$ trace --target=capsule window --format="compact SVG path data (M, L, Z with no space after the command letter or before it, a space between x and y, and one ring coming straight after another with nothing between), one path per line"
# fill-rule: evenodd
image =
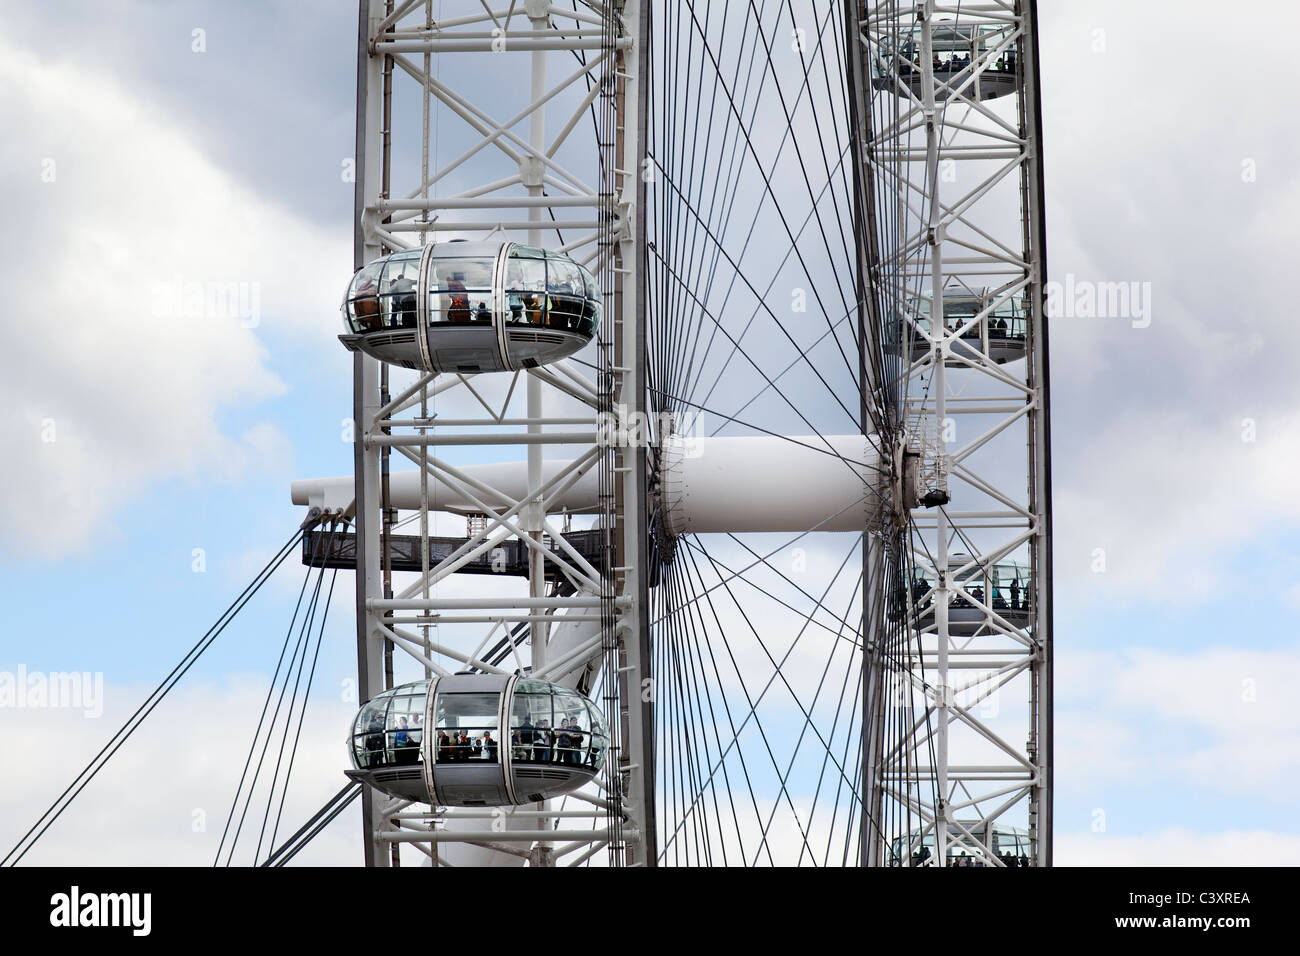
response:
M547 282L547 265L545 259L532 254L539 252L526 247L514 247L507 262L505 287L506 299L506 321L512 323L540 325L545 323L548 309Z
M588 749L585 755L587 766L597 773L603 768L608 742L604 717L592 702L588 700L584 702L588 712L591 729L588 740Z
M985 571L977 565L965 571L954 574L954 580L958 584L976 600L984 604L986 599L985 584ZM969 602L966 598L958 596L953 603L958 606L969 606Z
M395 765L419 763L423 730L425 696L421 695L394 697L388 711L386 723L386 747L388 763Z
M396 328L414 328L416 324L416 294L419 269L418 257L392 258L386 264L379 286L381 316L385 327Z
M586 285L578 265L570 260L552 257L547 262L548 291L550 298L550 310L547 325L573 332L581 332L587 302L586 295Z
M584 267L579 266L584 282L586 297L592 300L596 303L600 303L602 299L602 294L597 280L591 272Z
M432 259L429 277L431 323L472 324L492 324L492 283L495 258L477 258Z
M379 328L381 322L378 295L380 278L385 260L376 260L357 273L349 290L347 310L349 324L355 334Z
M555 729L556 721L554 697L551 686L545 682L531 679L521 679L516 686L511 711L511 736L512 760L518 763L555 763Z
M586 698L577 692L560 688L556 690L554 696L554 746L550 761L561 765L578 766L587 766L592 728L592 722Z
M1011 562L1006 562L993 566L993 604L996 610L1027 610L1030 594L1030 576L1028 566Z
M381 697L368 702L359 714L354 726L353 747L355 765L362 769L384 766L387 762L385 750L385 717L390 698Z
M999 300L989 317L989 333L991 337L1024 341L1026 330L1025 299L1023 295L1016 295Z
M953 331L970 322L973 317L993 305L984 319L971 325L964 334L964 339L979 339L986 333L991 340L1024 342L1027 324L1025 296L1017 295L994 299L996 293L985 293L982 297L949 295L944 298L943 305L945 324L948 330ZM932 305L928 298L918 296L911 299L908 314L918 330L930 333Z
M964 323L977 314L980 310L980 304L978 300L968 299L944 299L944 318L954 323L959 322Z
M495 693L467 692L438 694L436 705L435 730L437 736L435 751L435 763L482 762L498 762L499 729L498 710L500 695Z
M556 257L550 257L547 264L548 276L548 289L551 293L581 298L586 296L586 287L578 264L566 258Z
M944 27L941 23L933 32L931 39L932 63L935 69L943 71L963 68L970 65L974 57L984 57L1003 42L1007 34L1006 27L962 28ZM907 38L897 46L893 59L902 75L918 73L922 67L920 46L913 38ZM996 72L1014 71L1015 62L1014 47L1002 52L990 68ZM878 75L887 57L882 57L875 65ZM886 50L893 43L889 40L885 40Z

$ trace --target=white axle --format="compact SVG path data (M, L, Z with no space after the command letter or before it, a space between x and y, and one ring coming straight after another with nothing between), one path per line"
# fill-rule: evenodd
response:
M666 530L673 535L688 533L792 533L811 531L859 532L869 524L888 494L883 485L881 460L872 436L786 436L671 438L661 451L661 497ZM548 512L592 513L597 508L597 475L589 468L572 482L572 474L553 482L573 462L549 459L542 462L540 482L560 492L547 502ZM457 471L513 500L486 502L505 511L528 495L529 477L525 461L462 466ZM295 481L292 485L292 502L335 512L351 510L354 480L349 476ZM428 482L429 507L452 513L477 513L483 510L460 491L461 482L434 475ZM418 510L421 500L420 471L392 473L389 490L393 507L404 510Z

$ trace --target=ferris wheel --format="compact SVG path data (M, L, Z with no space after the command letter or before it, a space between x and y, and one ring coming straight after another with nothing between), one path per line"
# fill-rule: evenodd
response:
M344 347L354 355L355 474L295 482L292 499L311 510L303 554L325 566L356 568L359 705L339 767L362 787L364 862L445 865L1045 865L1051 862L1051 559L1045 272L1035 14L1033 0L978 3L583 0L361 0L359 20L355 275L341 278Z

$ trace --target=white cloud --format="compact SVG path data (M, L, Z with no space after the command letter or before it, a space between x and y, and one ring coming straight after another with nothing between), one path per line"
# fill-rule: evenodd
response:
M1147 409L1140 418L1111 422L1091 436L1081 436L1065 460L1054 500L1057 517L1056 564L1067 598L1140 599L1155 604L1181 604L1223 598L1239 584L1223 572L1224 557L1259 535L1300 518L1300 508L1291 497L1278 493L1300 465L1300 415L1274 415L1258 419L1254 441L1242 441L1242 424L1228 413L1206 422L1201 416L1169 409ZM1099 574L1092 569L1098 547L1104 551L1105 571Z
M1243 796L1271 801L1284 800L1300 780L1300 719L1293 706L1294 688L1300 681L1300 660L1293 647L1266 652L1219 646L1185 653L1148 649L1061 655L1058 661L1057 766L1062 788L1071 789L1085 781L1092 787L1118 782L1150 787L1162 780L1185 795Z
M1296 528L1297 508L1280 493L1299 464L1300 420L1287 413L1300 399L1295 376L1286 372L1285 357L1300 347L1300 326L1292 320L1293 283L1272 252L1295 245L1300 178L1284 157L1295 152L1295 130L1278 128L1266 98L1244 97L1211 69L1172 75L1150 48L1185 49L1209 42L1217 49L1254 48L1254 80L1264 89L1287 81L1283 39L1247 39L1249 24L1170 14L1170 4L1097 3L1053 5L1041 13L1043 67L1049 278L1103 281L1138 280L1152 284L1152 326L1137 330L1126 320L1056 319L1052 321L1054 474L1058 574L1064 598L1108 602L1128 597L1156 603L1204 601L1222 593L1224 558L1262 532ZM1093 547L1106 548L1108 572L1094 576L1088 567ZM1241 439L1244 419L1254 419L1259 437L1253 445ZM1258 166L1255 181L1242 176L1246 160ZM1265 3L1277 15L1286 7Z
M228 434L220 420L227 410L274 397L285 389L270 367L259 331L282 330L300 336L315 359L335 349L338 290L350 267L347 236L327 242L291 212L254 193L208 160L185 129L203 117L160 115L143 99L104 75L20 49L13 38L0 35L0 114L7 128L27 131L0 147L0 169L9 226L1 275L6 294L6 359L0 400L8 410L1 436L11 453L4 481L3 544L52 553L73 550L116 510L160 479L231 480L286 447L286 437L264 422L242 435ZM165 290L180 289L183 298L168 304ZM215 297L233 289L233 309Z
M1058 835L1054 845L1054 863L1061 866L1154 867L1183 866L1221 867L1226 866L1283 866L1300 864L1300 835L1257 830L1230 830L1219 832L1194 832L1176 827L1149 834L1123 836L1104 833L1073 833Z

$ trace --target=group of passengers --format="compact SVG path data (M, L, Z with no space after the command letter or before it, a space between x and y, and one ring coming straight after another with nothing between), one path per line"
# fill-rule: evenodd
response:
M1029 596L1027 588L1022 588L1018 578L1013 580L1008 589L1010 593L1010 602L1007 596L999 586L992 587L992 605L995 609L1008 610L1027 610ZM982 586L977 585L969 590L972 599L982 604L985 603L985 594Z
M594 325L595 306L582 295L554 295L543 292L509 293L509 322L549 326L579 333ZM445 281L446 288L436 300L430 321L461 325L492 323L492 313L485 301L473 302L460 272ZM388 300L388 328L414 328L417 324L416 285L413 279L403 276L387 284L384 295ZM356 289L352 305L357 331L366 332L382 329L379 303L374 282L369 279ZM443 311L439 314L439 302Z
M992 865L983 858L973 855L955 855L951 860L949 865L953 867L986 867ZM998 860L1008 867L1029 867L1028 857L1009 854L997 854Z
M395 718L393 725L387 732L389 753L386 754L384 720L382 712L372 716L366 727L362 754L359 761L363 767L381 766L386 763L399 764L413 764L419 762L422 733L419 716L414 717L417 726L412 727L408 716L400 715Z
M1003 338L1007 337L1009 329L1007 321L1004 318L996 317L988 322L990 333Z
M987 860L974 854L956 853L949 856L949 867L985 867L990 865ZM996 858L1006 866L1011 868L1030 867L1030 861L1026 855L1011 853L998 853ZM911 854L911 867L917 867L927 865L932 855L929 847L924 847Z
M491 311L484 300L473 305L462 273L455 273L445 281L445 291L441 299L445 314L438 315L436 304L430 321L457 324L490 324L492 319ZM386 283L382 294L387 300L388 328L415 328L417 324L417 312L416 281L407 274ZM355 289L352 306L356 322L363 332L378 330L382 327L377 287L373 279L367 278Z
M490 731L485 731L479 736L471 737L467 729L439 729L438 734L438 743L437 762L466 762L472 760L481 760L489 762L496 762L498 745Z
M416 283L412 278L404 275L387 283L384 292L387 299L388 315L388 326L413 328L416 324ZM378 296L379 291L375 277L365 276L354 291L351 306L358 332L374 331L383 327Z
M580 729L576 719L562 718L558 727L552 727L548 719L540 719L536 725L527 718L511 734L511 757L517 761L581 766L586 762L594 766L598 756L594 750L584 753L585 732ZM407 716L398 716L388 734L390 752L385 760L385 737L381 716L367 727L360 762L363 767L381 766L385 764L414 764L421 760L420 746L423 728L410 726ZM495 763L498 758L498 742L489 729L475 736L466 728L446 728L437 730L437 762L442 763L480 761Z
M543 325L568 331L591 333L596 313L596 306L581 294L553 294L545 292L509 292L508 297L508 322Z
M996 610L1012 610L1023 611L1028 610L1029 598L1029 589L1022 585L1017 575L1005 590L997 583L992 586L992 607ZM918 613L929 608L932 603L932 589L928 581L918 575L913 582L911 590L912 601ZM970 597L981 604L985 603L984 587L978 584L969 589ZM953 603L957 606L971 606L969 601L959 595Z
M954 52L945 55L935 52L932 61L932 71L947 73L958 72L971 66L972 58L970 53L958 54ZM1015 51L1007 51L988 68L995 72L1006 73L1015 72ZM922 73L919 51L909 59L901 55L900 75L907 76Z
M578 727L576 719L562 718L559 726L552 729L549 720L542 718L535 725L525 716L523 723L511 732L512 759L529 762L556 763L577 766L583 765L583 742L586 734ZM594 760L596 754L592 753L588 759Z
M1012 337L1012 330L1005 318L994 316L987 320L988 331L991 338L1007 338ZM954 317L944 314L946 331L953 332L968 320L971 316L960 316ZM978 339L981 335L980 324L976 322L963 332L962 337ZM1015 338L1023 338L1023 332L1016 333Z
M472 307L470 295L465 285L465 273L455 272L445 282L443 301L446 315L438 316L436 308L430 318L435 323L443 321L455 324L490 324L493 316L484 300ZM414 284L404 285L411 280L402 279L393 284L392 290L411 293L394 300L394 312L400 314L400 325L413 328L416 324L416 301ZM404 283L401 290L397 289L398 283Z

